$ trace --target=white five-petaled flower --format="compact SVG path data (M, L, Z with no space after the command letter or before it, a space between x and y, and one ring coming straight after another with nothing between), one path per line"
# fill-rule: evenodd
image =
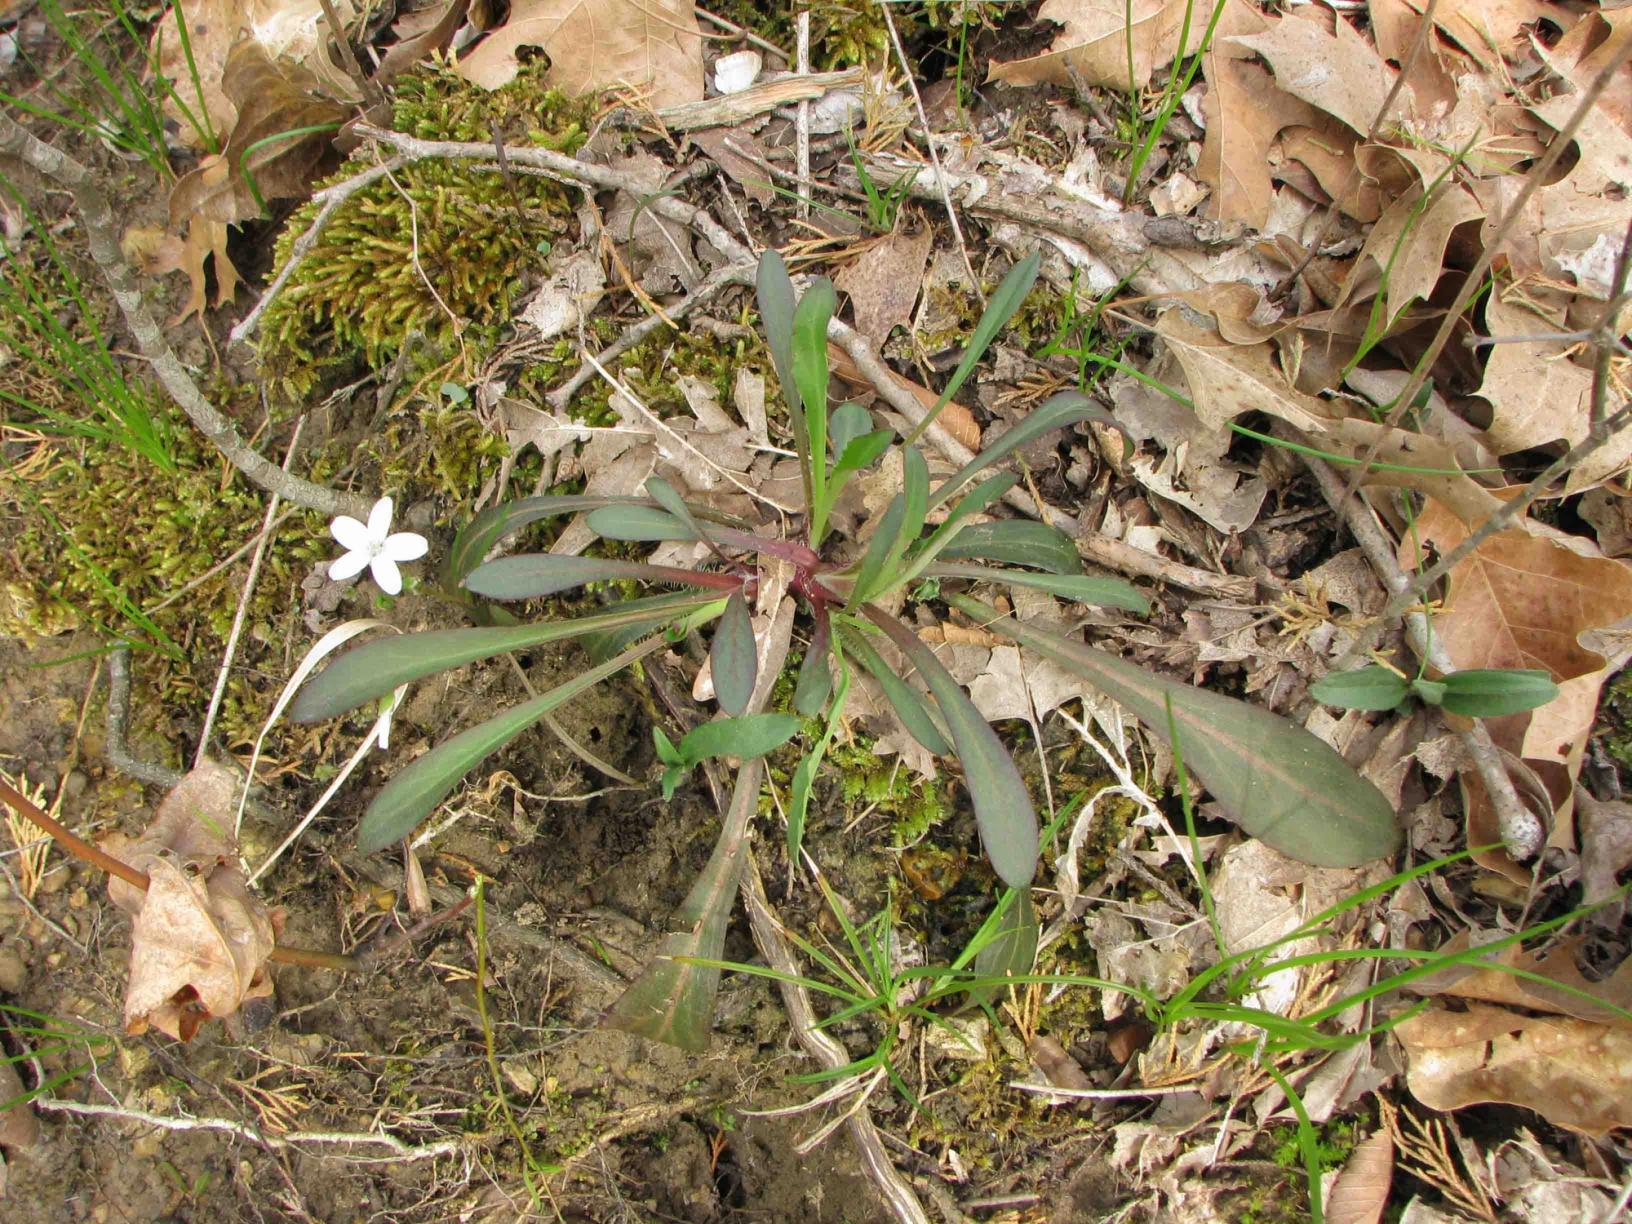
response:
M415 533L389 533L394 504L390 497L382 497L373 505L366 524L346 515L339 516L331 523L330 530L337 541L349 551L330 565L328 573L331 580L340 581L358 575L366 566L381 589L391 595L399 594L403 586L398 563L415 560L425 555L429 547L425 538Z

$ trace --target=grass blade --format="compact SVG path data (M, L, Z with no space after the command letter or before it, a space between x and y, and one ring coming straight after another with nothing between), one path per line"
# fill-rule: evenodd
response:
M1036 958L1040 934L1039 923L1028 887L1014 891L1012 903L999 914L993 916L997 921L996 930L975 955L974 966L977 981L967 989L967 1007L986 1007L1004 986L1001 982L989 980L1023 976L1031 972ZM978 942L987 932L984 926L976 936Z

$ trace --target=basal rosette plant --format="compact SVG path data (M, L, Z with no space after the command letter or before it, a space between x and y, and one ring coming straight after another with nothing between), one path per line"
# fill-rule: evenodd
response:
M458 534L444 576L474 596L507 603L546 597L614 578L679 589L630 599L604 612L570 619L402 634L353 648L306 685L291 708L296 720L317 722L374 701L405 683L505 652L573 639L585 641L596 664L572 679L446 740L395 774L366 810L360 845L373 852L403 837L429 815L465 774L557 706L685 633L707 629L714 690L727 719L751 719L735 743L751 743L716 847L652 964L612 1010L610 1023L695 1050L707 1044L720 952L763 774L761 756L796 734L798 720L764 721L762 676L781 672L787 650L760 659L750 612L764 558L792 567L790 590L808 624L808 644L795 686L793 708L821 727L794 770L787 807L789 848L796 862L812 789L858 668L874 679L905 727L926 749L960 764L986 854L1003 883L1024 893L1032 881L1039 855L1037 811L1007 748L927 644L889 606L904 599L935 599L1080 676L1131 711L1156 737L1182 736L1187 766L1242 829L1294 857L1317 865L1351 865L1389 854L1398 843L1394 815L1383 796L1310 732L1258 707L1160 677L1067 635L1049 632L1000 613L969 592L1008 586L1033 587L1067 600L1146 613L1145 596L1126 582L1086 575L1070 538L1041 522L984 518L1018 479L998 466L1028 442L1092 419L1116 424L1076 391L1055 395L938 485L915 441L961 386L1026 296L1038 272L1035 254L1015 266L995 292L938 403L908 435L900 438L857 403L830 407L827 332L837 299L830 281L819 278L798 298L780 256L768 250L758 270L758 303L800 463L804 512L791 535L765 536L684 499L660 477L646 483L646 497L539 496L488 509ZM483 559L504 537L541 518L580 512L603 540L701 542L707 559L692 569L597 557L523 554ZM845 486L893 450L900 451L903 486L857 543L834 534L832 513ZM707 741L657 742L669 785L732 737L711 731ZM879 648L887 641L904 662L896 671Z

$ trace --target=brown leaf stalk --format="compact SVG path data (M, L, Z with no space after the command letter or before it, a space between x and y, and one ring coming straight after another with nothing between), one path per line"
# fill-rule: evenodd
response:
M147 875L82 839L39 808L4 780L0 778L0 800L41 829L69 853L136 888L146 891L149 885ZM362 968L355 959L344 955L281 945L273 949L270 960L281 963L350 971Z

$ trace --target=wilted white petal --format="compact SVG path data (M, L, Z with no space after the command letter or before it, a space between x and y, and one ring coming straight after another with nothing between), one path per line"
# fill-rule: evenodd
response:
M753 85L763 67L763 58L757 51L745 50L721 57L715 61L715 84L720 94L733 94L747 89Z
M369 537L376 542L384 541L389 532L393 511L393 499L387 496L379 499L371 509L367 526Z
M394 533L385 540L379 553L395 562L403 562L415 560L425 555L428 550L428 541L418 533Z
M338 542L349 551L369 551L369 528L353 517L342 515L333 520L330 526L331 533Z
M376 555L370 563L372 576L377 585L387 594L396 595L402 591L401 573L394 561L388 557Z
M332 563L328 571L329 578L333 581L343 581L360 573L372 561L367 550L353 549Z

